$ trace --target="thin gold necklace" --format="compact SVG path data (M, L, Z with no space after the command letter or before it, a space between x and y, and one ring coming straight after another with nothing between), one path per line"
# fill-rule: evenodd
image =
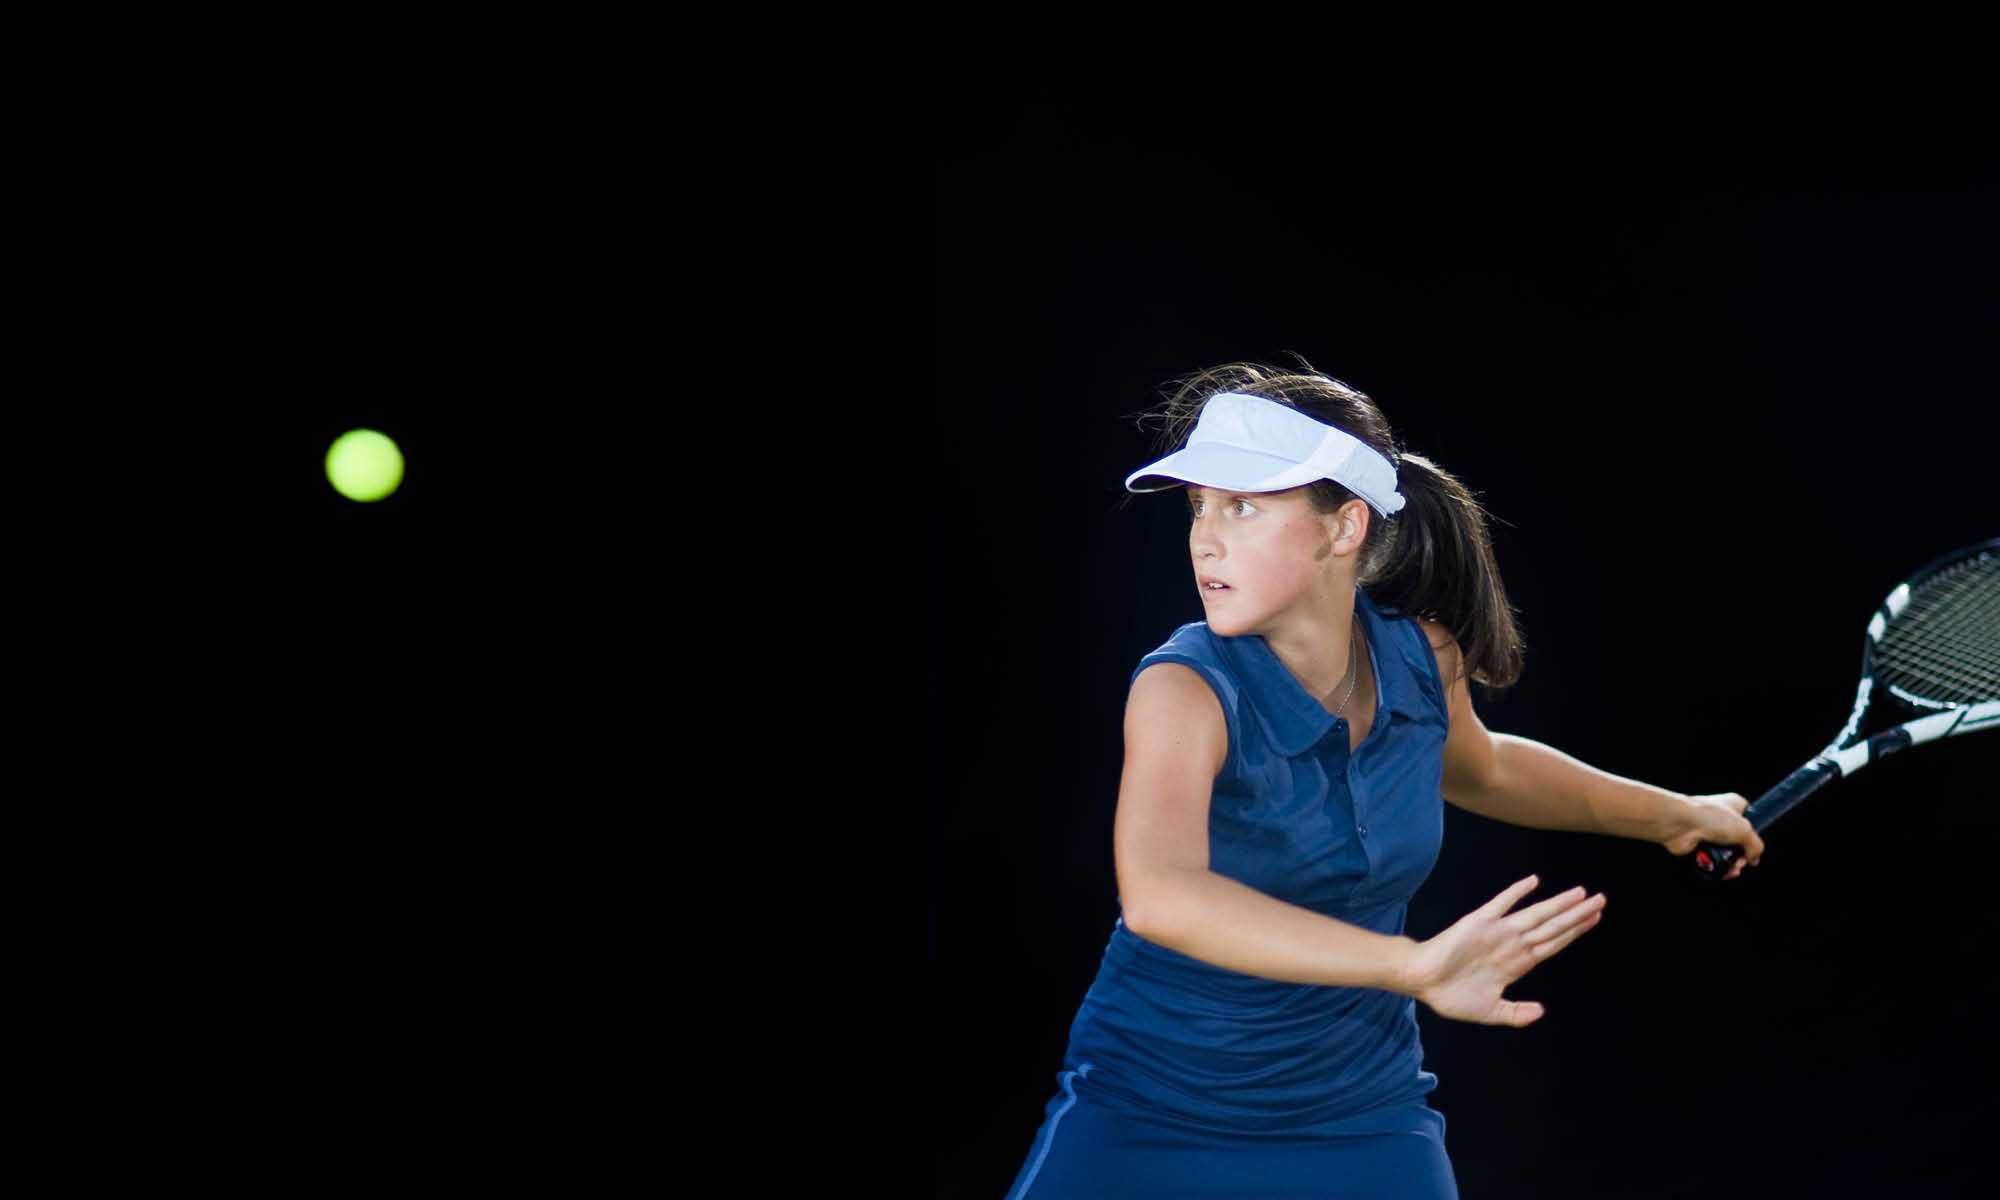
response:
M1347 689L1340 703L1332 711L1332 715L1339 716L1352 693L1358 677L1358 645L1354 636L1359 632L1351 624L1350 657L1350 668Z

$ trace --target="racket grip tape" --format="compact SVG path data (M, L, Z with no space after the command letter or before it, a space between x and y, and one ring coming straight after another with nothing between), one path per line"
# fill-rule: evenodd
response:
M1786 812L1819 788L1842 774L1839 765L1825 758L1816 758L1794 772L1747 807L1743 815L1759 834ZM1731 867L1742 852L1738 846L1702 842L1690 856L1698 876L1708 881L1726 878Z

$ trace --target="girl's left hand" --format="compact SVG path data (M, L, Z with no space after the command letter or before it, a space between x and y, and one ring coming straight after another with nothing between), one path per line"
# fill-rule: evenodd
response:
M1704 843L1726 844L1740 847L1742 851L1725 878L1734 878L1748 865L1756 865L1764 852L1764 842L1742 813L1748 806L1748 800L1739 793L1684 796L1677 829L1660 843L1675 856L1687 855Z

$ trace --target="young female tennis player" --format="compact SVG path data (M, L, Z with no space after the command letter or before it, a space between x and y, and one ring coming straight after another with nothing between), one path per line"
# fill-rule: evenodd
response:
M1126 479L1129 491L1183 490L1190 519L1188 550L1207 620L1181 626L1134 670L1124 720L1125 756L1113 833L1121 916L1073 1022L1056 1089L1008 1200L1130 1196L1456 1197L1443 1116L1424 1100L1438 1079L1424 1068L1414 1002L1454 1020L1522 1027L1542 1017L1542 1006L1503 997L1512 982L1598 924L1606 899L1578 887L1516 910L1540 880L1526 876L1427 941L1403 934L1408 901L1432 869L1442 840L1442 799L1503 822L1649 839L1682 856L1704 840L1741 846L1753 865L1764 850L1736 793L1692 797L1605 773L1538 742L1486 730L1471 706L1468 679L1502 690L1519 678L1523 652L1480 508L1467 488L1431 460L1402 451L1370 397L1301 363L1299 373L1240 362L1196 374L1165 403L1165 445L1186 444Z

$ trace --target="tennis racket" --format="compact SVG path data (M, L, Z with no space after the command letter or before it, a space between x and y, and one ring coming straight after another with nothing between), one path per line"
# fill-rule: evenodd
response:
M1851 775L1880 758L1917 744L2000 726L2000 537L1956 550L1931 561L1890 592L1867 626L1860 682L1853 713L1833 743L1746 808L1743 815L1759 833L1828 782ZM1742 852L1740 847L1703 842L1690 858L1702 879L1722 879ZM1857 742L1864 714L1884 691L1893 699L1888 719L1902 722Z

